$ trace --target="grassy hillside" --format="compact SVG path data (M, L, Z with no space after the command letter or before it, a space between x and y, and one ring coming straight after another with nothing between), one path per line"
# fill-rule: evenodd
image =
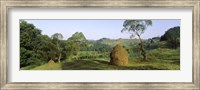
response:
M57 63L50 65L48 63L31 69L32 70L180 70L180 59L179 55L180 53L180 49L169 49L163 48L161 49L155 49L148 52L148 57L149 61L147 62L142 62L140 57L129 57L129 65L127 66L120 66L110 65L109 63L110 59L108 58L97 58L93 59L75 60L71 61L67 60L60 63ZM161 53L162 52L164 53Z

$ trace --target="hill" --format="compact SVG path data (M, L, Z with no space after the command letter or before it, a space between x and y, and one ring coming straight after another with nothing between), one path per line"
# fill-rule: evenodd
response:
M114 47L116 44L120 44L124 46L129 46L136 45L140 42L139 41L138 39L121 39L123 38L115 39L103 38L96 41L96 42L100 43Z

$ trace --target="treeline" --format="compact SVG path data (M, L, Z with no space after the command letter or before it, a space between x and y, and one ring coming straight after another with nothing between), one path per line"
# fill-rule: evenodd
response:
M170 28L160 37L155 37L147 39L144 43L145 43L145 47L148 49L149 47L149 49L164 48L168 48L175 49L180 47L180 27L178 26Z
M42 31L38 29L32 24L28 23L25 21L20 21L20 67L28 66L32 65L37 66L46 63L50 60L53 60L57 62L60 62L60 60L65 60L68 56L68 58L73 55L77 55L81 48L83 48L87 47L87 41L83 34L78 32L77 32L74 34L67 40L62 40L63 38L62 34L58 33L56 33L50 37L46 35L42 35L41 32Z
M31 66L36 66L47 63L50 60L52 60L56 62L60 62L63 60L69 60L89 58L95 58L100 57L107 56L107 53L113 48L109 46L104 44L93 42L89 42L85 37L82 32L77 32L75 33L70 37L66 40L63 40L63 35L60 33L56 33L54 34L50 37L46 35L42 35L41 33L42 31L34 26L33 24L28 23L25 21L20 21L20 67Z
M56 57L59 57L59 53L60 53L59 49L57 47L57 43L55 39L53 39L46 35L42 35L41 32L42 31L38 29L32 24L28 23L25 21L20 21L20 67L22 67L32 65L36 65L34 66L40 65L44 63L49 62L47 61ZM65 43L61 41L60 40L60 45L62 45ZM62 53L64 53L63 51ZM64 59L64 56L63 57Z

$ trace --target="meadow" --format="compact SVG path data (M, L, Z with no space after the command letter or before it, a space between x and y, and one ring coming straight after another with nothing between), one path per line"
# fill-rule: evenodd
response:
M148 62L142 61L142 58L137 51L133 52L132 51L130 56L129 54L129 64L126 66L117 66L109 64L110 60L108 52L106 55L108 56L104 57L101 57L102 53L99 53L95 51L81 51L79 57L83 57L86 56L90 57L90 55L95 57L91 58L93 59L89 58L75 60L71 60L67 59L62 61L61 63L55 62L51 63L49 62L45 64L39 66L28 68L30 67L24 67L20 69L25 70L180 70L180 48L174 49L164 47L162 48L151 49L147 50L148 54L147 55L149 61ZM110 42L109 44L111 45L116 43L118 43L113 41L112 43ZM157 46L151 46L155 48ZM104 43L107 42L109 41L104 41Z

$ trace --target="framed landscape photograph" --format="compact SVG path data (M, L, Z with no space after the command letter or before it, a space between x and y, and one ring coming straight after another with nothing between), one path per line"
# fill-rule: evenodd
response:
M16 89L24 90L35 89L109 89L165 89L169 90L176 89L185 89L200 90L199 67L199 46L200 2L199 0L167 1L168 0L158 1L143 1L115 0L117 1L103 0L94 1L92 0L84 1L80 0L74 1L66 0L48 1L44 0L38 1L3 0L1 3L1 33L0 37L1 53L1 72L1 84L0 88L3 90Z

